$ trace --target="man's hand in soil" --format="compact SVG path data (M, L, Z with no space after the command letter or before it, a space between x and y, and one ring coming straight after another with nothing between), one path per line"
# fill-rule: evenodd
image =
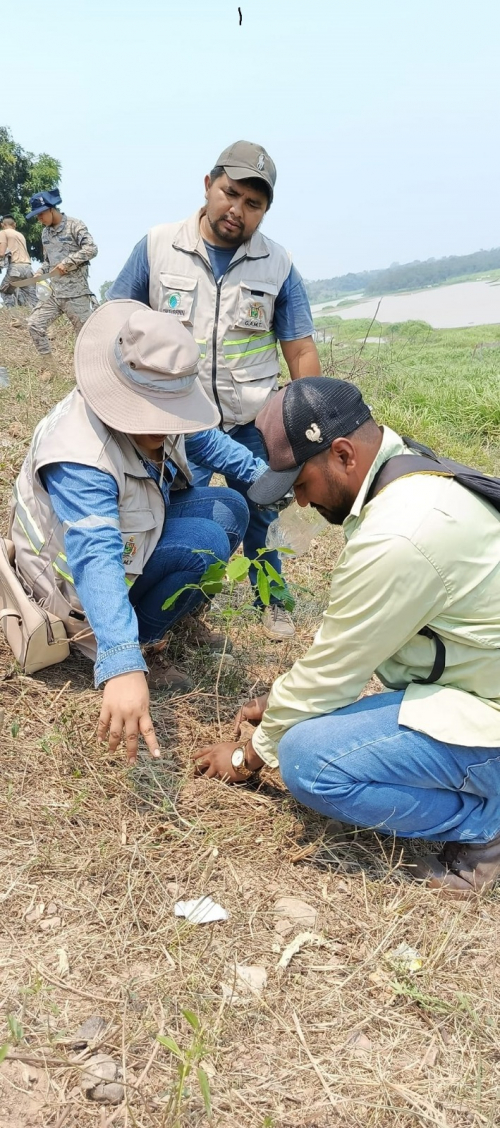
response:
M149 691L144 673L139 670L111 678L105 685L98 727L98 738L104 741L109 733L108 747L110 751L115 752L124 734L128 764L134 764L137 759L138 736L142 735L153 758L160 758L160 752L149 710Z
M261 721L267 705L269 694L265 694L258 697L255 697L241 707L236 715L234 725L234 735L237 740L240 736L242 723L245 721L256 727Z
M233 768L231 758L234 751L242 746L239 742L222 742L204 748L196 752L193 757L196 763L196 771L208 778L218 778L230 783L241 783L245 778ZM254 751L249 741L245 747L245 758L247 767L254 771L262 767L263 762Z

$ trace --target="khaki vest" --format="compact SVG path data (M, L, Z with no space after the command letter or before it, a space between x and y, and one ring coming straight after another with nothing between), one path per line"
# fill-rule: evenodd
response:
M237 248L226 273L219 283L215 280L200 230L200 219L203 212L199 212L185 222L155 226L148 233L148 253L150 272L150 306L179 318L194 335L200 347L201 355L199 374L205 390L219 409L225 430L254 420L268 399L277 389L277 379L280 369L273 319L275 300L291 269L290 257L285 249L257 231L248 242Z
M69 637L83 635L74 642L86 656L95 659L96 641L79 601L64 549L64 529L55 514L48 494L41 483L40 470L51 463L70 462L91 466L112 475L118 486L119 527L124 547L125 582L129 588L142 572L161 535L165 514L165 506L159 486L148 474L131 440L125 435L108 429L86 404L78 389L74 390L37 425L28 453L14 487L9 534L15 545L17 571L26 588L41 606L59 616L64 621ZM168 457L178 465L182 479L177 485L191 480L185 456L184 441L182 437ZM88 516L89 527L101 519Z

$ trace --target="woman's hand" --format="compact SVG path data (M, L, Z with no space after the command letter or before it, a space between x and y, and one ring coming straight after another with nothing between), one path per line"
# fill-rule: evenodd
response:
M141 670L114 676L106 683L103 694L102 706L98 726L98 739L105 740L107 735L109 751L115 752L124 735L127 759L130 765L137 761L138 738L140 734L144 737L151 756L158 759L161 755L149 710L149 691L145 675Z

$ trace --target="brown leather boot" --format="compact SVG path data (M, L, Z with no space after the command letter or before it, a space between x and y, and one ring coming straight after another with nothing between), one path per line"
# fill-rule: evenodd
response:
M148 683L151 688L157 690L167 690L172 694L176 693L181 694L185 693L193 688L193 684L186 672L176 667L166 659L163 659L161 653L149 653L147 656L147 662L149 670L148 675Z
M187 644L196 647L207 647L214 651L223 651L226 638L225 633L212 631L200 617L188 614L179 625L179 633L183 635ZM232 644L228 638L225 652L228 653L232 650Z
M416 859L411 868L414 876L425 881L430 889L437 891L441 890L456 898L466 899L474 896L478 892L491 888L500 874L500 834L487 843L446 842L440 855L429 855Z

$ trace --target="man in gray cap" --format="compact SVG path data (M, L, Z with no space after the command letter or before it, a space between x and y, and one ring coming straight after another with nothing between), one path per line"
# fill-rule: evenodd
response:
M218 411L221 428L253 453L262 457L263 448L255 423L256 415L277 390L280 369L278 340L292 380L320 374L320 363L312 335L313 324L304 284L287 251L258 230L272 202L277 169L263 146L241 140L223 150L210 174L205 175L205 206L186 221L156 226L138 243L108 293L108 298L134 298L181 321L197 339L201 349L200 379ZM267 528L276 515L249 502L250 521L243 548L250 560L265 544ZM262 612L265 635L278 642L294 636L293 620L277 599ZM195 483L207 486L211 476L210 467L196 467ZM278 573L282 569L277 552L268 552L267 557ZM246 495L246 486L226 476L228 485ZM255 570L249 577L256 584Z

